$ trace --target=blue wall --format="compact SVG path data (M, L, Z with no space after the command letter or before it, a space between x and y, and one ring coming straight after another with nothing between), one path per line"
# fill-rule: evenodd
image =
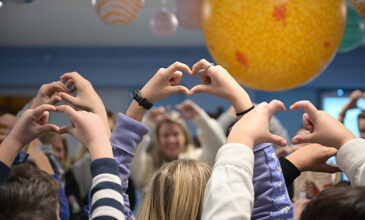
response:
M124 87L128 88L139 87L145 83L160 67L165 67L177 60L192 66L195 62L202 58L212 60L206 48L0 48L0 88L26 87L37 88L42 84L57 80L63 72L77 71L88 79L98 88ZM267 92L247 90L255 102L268 101L275 99L283 100L287 108L297 100L307 99L319 106L319 92L328 89L352 89L356 88L365 89L365 48L361 48L347 54L338 54L328 68L318 77L309 83L297 89L281 92ZM217 106L229 107L229 103L224 100L205 94L200 94L191 98L204 108L214 112ZM288 129L291 136L293 136L301 121L301 112L277 113L279 118ZM181 82L189 88L199 83L198 77L193 78L188 76L184 76ZM185 97L176 96L176 100L180 100Z

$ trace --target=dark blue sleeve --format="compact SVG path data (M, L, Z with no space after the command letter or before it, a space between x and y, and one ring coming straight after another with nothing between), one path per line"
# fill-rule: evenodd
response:
M60 184L60 190L58 194L58 199L60 207L59 214L61 220L68 220L70 216L69 204L68 203L66 195L64 189ZM59 176L56 174L51 175L60 183L60 180Z
M1 161L0 162L0 184L3 184L7 179L10 173L10 168L5 164Z

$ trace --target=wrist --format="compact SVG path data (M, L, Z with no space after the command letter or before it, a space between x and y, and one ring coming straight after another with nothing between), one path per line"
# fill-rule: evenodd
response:
M285 157L289 162L290 162L301 172L303 172L303 167L300 162L296 159L295 154L291 154Z
M10 145L14 148L16 148L20 150L26 143L23 144L18 138L12 136L11 133L4 139L3 143L4 142L5 142L9 145Z
M230 100L230 102L232 105L236 113L242 112L252 107L253 103L252 104L251 100L248 95L241 94L234 97Z
M101 158L113 158L112 148L110 142L106 140L102 140L98 139L100 140L90 142L88 146L88 147L90 154L91 159L93 160Z
M339 142L338 146L337 147L338 150L345 144L350 141L357 138L356 137L356 136L351 133L350 135L350 133L348 134L342 138L341 139Z
M146 100L152 104L157 101L153 96L154 96L153 93L148 91L148 88L143 87L141 90L139 90L141 96L146 99Z
M236 134L231 132L231 133L228 137L226 143L237 143L242 144L250 148L251 149L253 149L254 145L254 142L252 138L250 138L247 136L242 135L242 133L240 134Z

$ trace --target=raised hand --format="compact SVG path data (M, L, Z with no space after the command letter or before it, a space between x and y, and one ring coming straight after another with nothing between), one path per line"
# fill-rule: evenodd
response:
M49 115L49 111L56 111L56 107L48 104L44 104L34 109L29 109L23 113L23 115L19 118L7 137L16 141L21 146L27 144L39 136L43 133L50 132L55 132L59 130L59 126L52 124L48 124Z
M348 103L346 104L346 108L348 109L352 109L357 108L357 102L360 98L364 97L364 95L360 90L356 90L352 92L349 99Z
M247 93L225 69L219 65L214 66L210 63L204 59L203 59L193 65L192 71L194 75L199 71L199 76L201 80L202 84L194 86L190 91L191 95L199 93L208 93L217 96L221 97L229 101L233 106L236 112L241 112L251 107L252 103Z
M31 107L33 109L43 104L49 104L54 105L61 101L62 100L60 96L57 94L60 92L69 93L69 91L67 87L61 82L60 81L56 81L51 83L42 85L39 90L36 97L34 98L32 102Z
M182 77L182 71L183 71L191 75L192 73L189 67L185 64L179 62L175 62L167 68L160 68L150 80L146 84L141 90L142 96L152 103L165 98L171 95L179 93L189 94L189 91L185 86L179 85Z
M323 146L318 144L310 144L300 148L286 157L290 162L296 166L298 170L302 172L307 171L322 172L331 173L340 172L340 169L336 166L330 164L326 164L326 161L331 157L336 155L338 151L337 149L330 147Z
M273 100L268 104L265 102L258 105L251 111L244 115L233 127L227 139L227 143L240 143L252 148L257 145L263 143L267 142L275 144L281 146L285 146L287 143L285 138L270 133L269 128L269 124L270 120L274 113L278 110L285 111L285 107L283 103L277 100Z
M175 108L180 111L182 112L184 118L190 120L191 120L200 114L200 108L197 104L190 100L186 100L179 104L175 105Z
M104 126L107 132L110 137L110 129L104 104L90 82L76 72L66 73L61 76L61 82L66 83L67 87L71 93L77 91L76 96L73 96L67 93L62 92L58 94L64 101L78 109L92 112L99 115L102 118Z
M303 127L311 133L297 134L292 140L293 144L302 143L318 143L325 146L334 147L338 149L340 147L348 141L355 138L354 134L349 130L341 123L332 117L326 112L317 110L315 106L311 102L307 101L298 101L290 107L291 110L304 109L305 113L303 115Z
M59 133L68 133L73 136L89 149L90 155L92 160L100 158L113 158L112 148L109 142L109 137L103 125L102 119L96 114L90 112L82 111L76 111L71 107L67 105L62 105L57 107L57 111L62 112L69 116L72 125L68 126L64 126L60 128Z
M181 70L191 75L192 73L189 67L184 64L179 62L175 62L167 68L160 68L155 74L145 85L140 91L141 95L145 98L152 103L165 98L171 95L179 93L189 94L189 90L185 87L179 84L181 80L182 76ZM137 102L133 101L127 111L126 116L130 117L138 121L141 121L144 113L145 109L137 104Z
M47 124L49 116L49 111L55 111L56 107L52 105L44 104L34 109L29 109L23 113L23 115L19 118L7 137L3 141L0 146L0 161L4 162L6 165L10 166L14 160L16 156L23 146L27 144L42 134L48 132L56 132L60 129L58 126L51 124Z
M157 123L161 121L166 118L166 115L170 108L170 106L162 106L158 107L155 107L150 109L147 114L147 119L153 122Z

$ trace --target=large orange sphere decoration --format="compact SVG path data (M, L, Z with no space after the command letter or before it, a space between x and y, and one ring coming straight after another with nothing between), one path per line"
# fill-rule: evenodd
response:
M346 21L346 0L340 0L218 0L203 0L202 13L203 28L207 46L216 63L226 68L239 82L248 87L259 90L276 91L294 88L308 81L325 69L334 56L341 41L344 32Z

